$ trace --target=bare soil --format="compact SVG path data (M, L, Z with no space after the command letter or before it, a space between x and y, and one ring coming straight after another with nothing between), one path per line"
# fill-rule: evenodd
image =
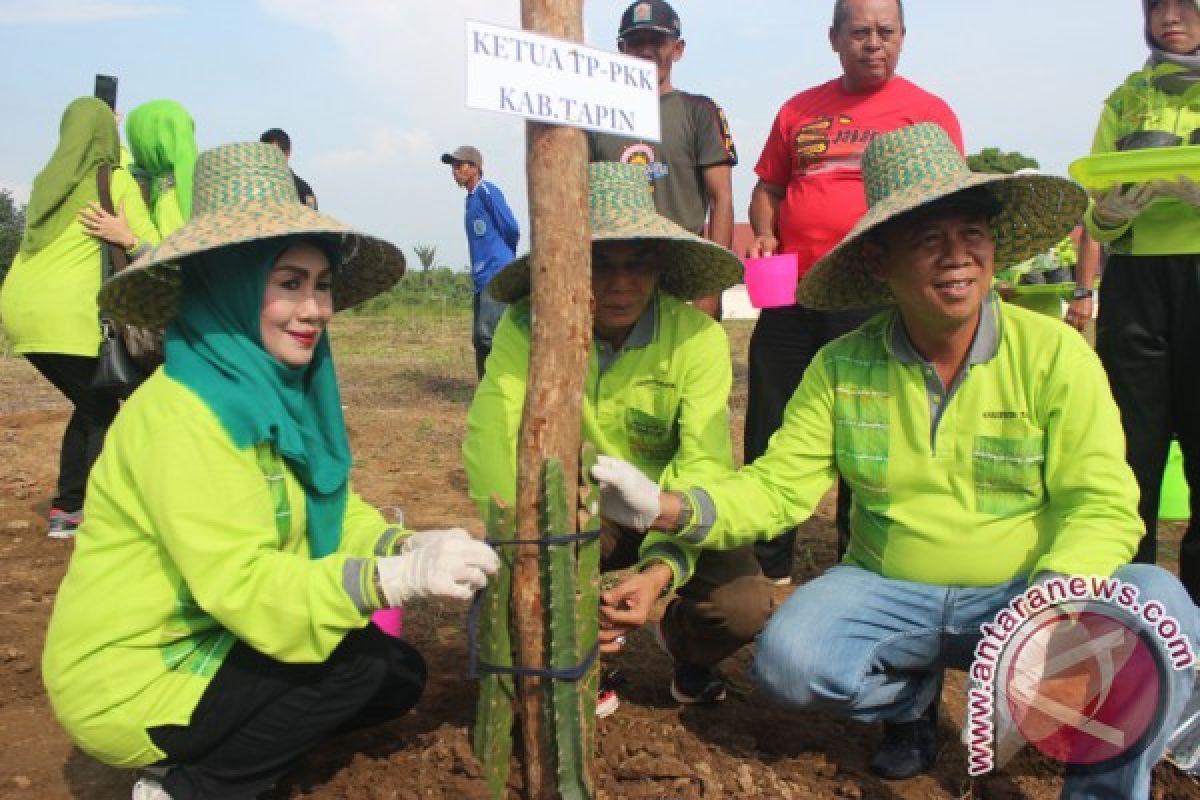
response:
M615 663L627 677L617 714L599 723L596 777L599 799L846 798L921 800L948 798L1053 798L1061 786L1059 767L1028 751L991 776L969 780L958 730L963 716L964 675L950 673L943 698L943 747L933 773L902 782L881 782L866 767L880 735L874 726L771 707L748 678L749 648L723 664L734 691L719 707L682 709L669 698L669 661L642 630ZM75 749L54 720L41 684L40 659L44 632L73 544L46 538L45 516L56 478L59 440L69 412L65 401L21 358L0 359L0 798L126 798L136 775L99 764ZM339 319L334 332L344 402L354 450L356 487L370 502L402 509L407 523L414 528L459 525L481 529L467 496L458 448L474 379L467 320L450 316L429 320ZM406 610L406 637L422 651L431 666L428 691L414 712L384 727L334 740L310 754L272 794L276 798L466 799L485 797L468 741L477 687L466 678L465 610L457 605L428 603ZM834 559L832 504L829 497L798 539L795 582L802 583L830 565ZM734 437L739 453L745 400L745 348L752 322L728 323L735 354ZM1155 798L1200 798L1200 785L1164 764L1156 771ZM1164 524L1163 536L1170 560L1182 529L1178 524ZM792 589L780 587L780 600Z

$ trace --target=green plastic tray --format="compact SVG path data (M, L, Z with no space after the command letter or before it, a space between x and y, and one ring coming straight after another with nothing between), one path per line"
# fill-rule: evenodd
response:
M1200 144L1097 154L1078 159L1069 165L1068 170L1072 178L1085 187L1091 189L1104 189L1119 183L1143 183L1156 180L1174 180L1181 176L1200 181Z
M1015 296L1056 295L1064 299L1069 299L1075 287L1075 282L1053 284L1019 284L1013 287Z

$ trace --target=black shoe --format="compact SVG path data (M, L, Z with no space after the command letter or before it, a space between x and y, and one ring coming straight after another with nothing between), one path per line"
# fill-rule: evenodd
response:
M891 780L907 779L930 770L939 751L939 739L936 715L936 698L924 715L917 720L901 723L885 722L883 737L878 750L870 763L871 770L880 777Z
M685 705L718 703L726 698L726 685L720 674L712 667L706 667L681 663L676 665L670 690L673 697L677 702Z
M670 688L671 693L676 702L686 705L715 703L724 700L726 696L726 688L724 680L715 668L696 665L675 661L673 678ZM653 627L655 641L665 653L675 659L668 645L664 627L666 619L677 601L673 600L666 610L663 616Z

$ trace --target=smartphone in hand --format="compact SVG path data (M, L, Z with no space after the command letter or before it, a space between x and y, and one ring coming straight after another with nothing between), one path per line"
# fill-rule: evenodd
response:
M111 109L115 110L117 97L117 85L118 81L117 77L108 75L96 74L95 81L94 96L107 104Z

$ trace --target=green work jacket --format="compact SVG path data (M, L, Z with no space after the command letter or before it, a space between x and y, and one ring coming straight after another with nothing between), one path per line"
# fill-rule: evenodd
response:
M107 763L128 768L152 763L164 757L145 732L147 727L185 724L236 639L283 663L314 663L324 661L349 631L365 626L371 612L385 604L373 586L374 557L391 554L409 532L389 527L378 511L350 492L338 551L314 561L309 555L303 488L268 445L238 449L203 400L159 369L125 404L107 435L105 447L92 472L74 552L56 600L43 655L43 677L55 716L82 750Z
M733 470L728 403L732 374L728 341L723 328L701 312L667 294L658 291L642 320L649 332L644 343L627 343L601 372L601 353L594 342L589 356L582 409L582 434L600 453L628 460L665 488L692 485ZM530 344L530 308L527 300L509 308L497 329L485 373L470 408L463 454L470 495L484 515L492 495L511 505L516 495L517 441L527 387ZM642 563L659 559L672 567L676 587L687 581L694 567L695 549L669 536L651 532L641 547Z
M728 549L798 524L810 516L839 471L854 492L850 543L844 561L890 578L947 586L991 586L1046 570L1065 574L1106 575L1131 559L1144 529L1137 514L1138 488L1127 462L1119 415L1101 365L1082 337L1056 320L994 299L998 337L992 357L964 367L968 371L944 405L936 428L927 383L932 365L902 362L893 351L893 326L899 324L897 310L888 310L822 349L802 380L765 454L737 473L687 491L693 517L679 537L707 548Z

